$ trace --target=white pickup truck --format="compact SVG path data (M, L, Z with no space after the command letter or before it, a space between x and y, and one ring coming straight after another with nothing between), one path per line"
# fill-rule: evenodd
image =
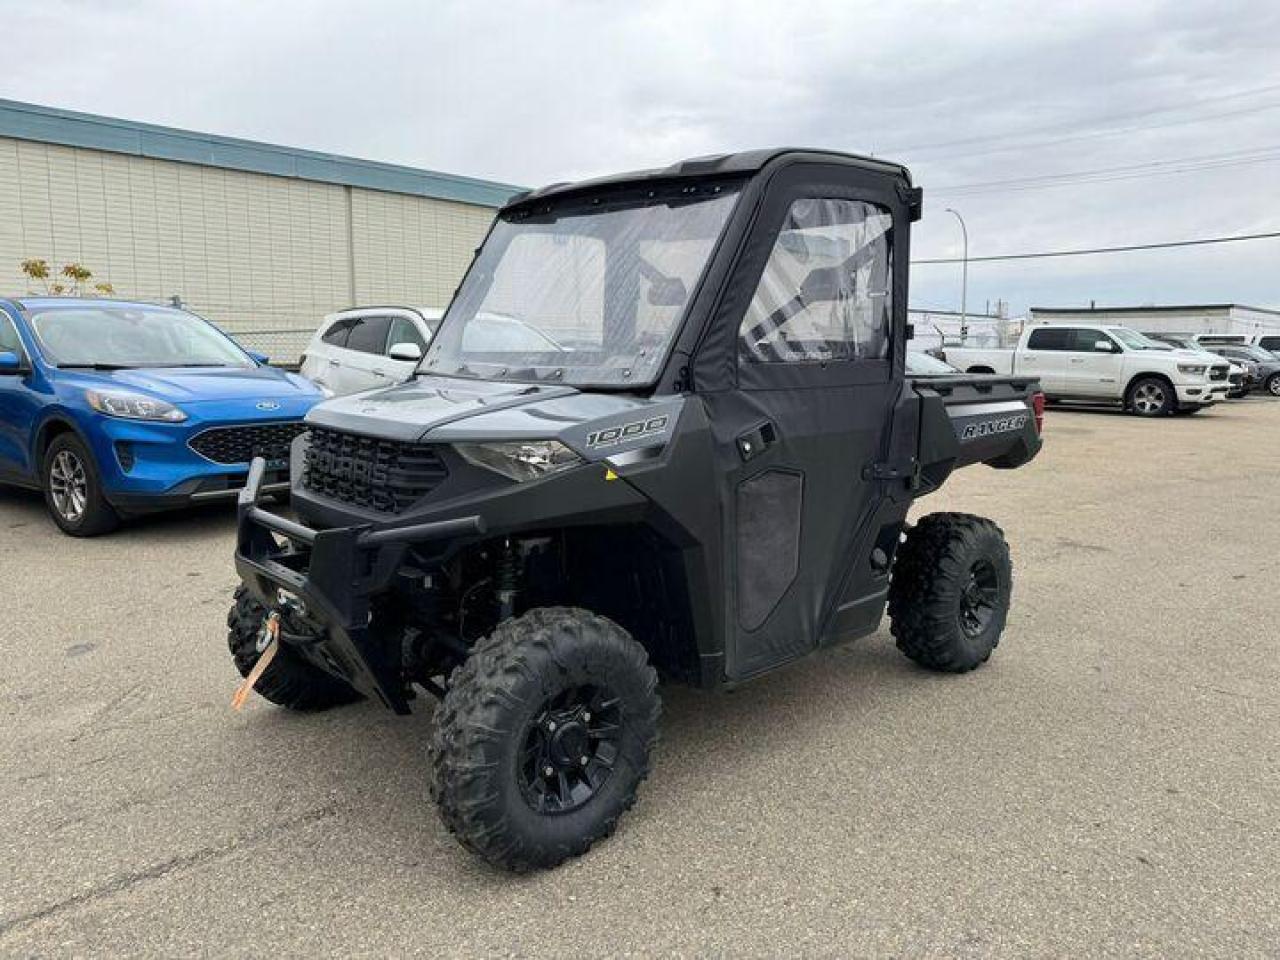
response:
M1119 404L1136 415L1151 416L1194 412L1228 396L1229 364L1224 360L1214 364L1201 353L1169 348L1123 326L1082 324L1070 325L1028 325L1014 349L943 348L942 358L963 372L1037 376L1048 400Z

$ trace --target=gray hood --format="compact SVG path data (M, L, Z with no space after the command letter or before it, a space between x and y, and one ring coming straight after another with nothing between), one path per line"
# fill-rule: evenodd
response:
M574 387L424 376L400 385L332 399L315 406L306 419L308 423L350 433L405 442L455 442L557 438L590 459L666 440L684 402L682 398L648 399L625 394L581 392ZM652 422L660 417L663 426L599 444L594 433Z

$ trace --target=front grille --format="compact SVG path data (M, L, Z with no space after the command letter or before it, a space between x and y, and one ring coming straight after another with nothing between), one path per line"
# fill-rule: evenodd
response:
M190 449L216 463L229 465L247 463L257 455L274 462L287 461L292 440L307 429L300 420L280 423L247 424L211 428L198 434L189 441Z
M1227 379L1229 367L1225 365L1215 365L1210 368L1210 380L1215 381L1221 381Z
M448 476L447 468L433 445L394 441L350 434L323 428L311 428L303 465L302 482L304 487L326 497L345 503L383 513L400 513L440 485Z

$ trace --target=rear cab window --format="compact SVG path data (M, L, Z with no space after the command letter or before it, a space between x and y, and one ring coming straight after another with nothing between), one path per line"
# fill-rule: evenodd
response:
M332 346L345 347L352 327L358 321L348 318L335 321L321 337L322 341Z
M346 343L346 349L360 352L380 355L384 353L390 325L390 317L380 316L358 318L352 327Z
M1046 327L1033 330L1028 339L1027 350L1060 351L1066 351L1073 348L1075 328L1057 327Z

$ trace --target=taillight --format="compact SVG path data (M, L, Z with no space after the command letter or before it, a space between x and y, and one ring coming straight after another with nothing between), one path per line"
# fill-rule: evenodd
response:
M1038 435L1042 434L1045 408L1045 396L1043 392L1036 392L1032 397L1032 406L1034 414L1036 430Z

